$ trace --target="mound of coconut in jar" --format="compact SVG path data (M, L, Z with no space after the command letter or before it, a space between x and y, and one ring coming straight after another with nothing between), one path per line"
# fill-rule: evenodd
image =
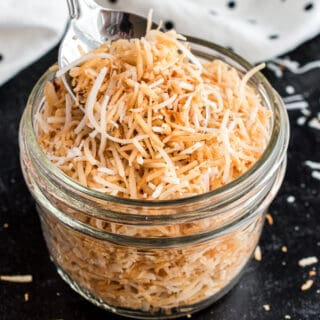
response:
M39 143L49 159L67 175L84 186L112 196L144 200L168 200L188 197L208 192L225 185L245 173L260 157L265 149L269 139L271 111L264 106L256 89L248 83L250 78L264 66L254 68L244 75L234 68L218 59L203 63L192 54L186 39L174 31L164 32L158 30L147 30L145 38L107 42L71 65L58 71L54 80L46 84L44 106L36 116L36 130ZM112 306L146 310L170 309L179 305L190 305L204 300L218 292L238 274L255 247L260 231L261 219L246 230L238 230L219 239L183 249L171 249L156 251L148 255L141 254L129 247L121 247L91 239L85 239L54 220L47 219L47 227L55 236L54 248L56 259L61 267L84 288L103 301ZM67 71L71 77L77 101L73 101L67 92L60 77ZM120 233L143 237L144 230L122 227ZM154 236L166 236L171 232L164 228L154 230ZM188 231L175 228L171 235L187 235ZM90 265L93 253L104 263ZM117 232L118 225L99 226ZM152 230L147 230L145 236L152 237ZM198 228L196 221L192 226L192 232ZM213 226L220 222L211 220Z

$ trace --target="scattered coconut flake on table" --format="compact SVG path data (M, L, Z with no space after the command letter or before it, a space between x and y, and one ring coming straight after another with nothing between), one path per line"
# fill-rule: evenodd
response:
M311 160L307 160L304 162L306 166L310 167L311 169L320 170L320 162L310 161Z
M317 257L313 256L311 257L304 258L300 260L299 260L298 264L300 267L304 267L312 265L318 263L318 261Z
M316 179L319 180L320 180L320 171L312 171L311 176Z
M311 128L315 129L320 130L320 123L319 119L315 118L313 118L309 121L308 126Z
M295 95L288 96L282 97L282 98L285 104L287 110L302 110L309 107L309 105L307 101L305 100L303 95L301 94L297 94Z
M291 73L298 74L302 74L308 72L317 68L320 68L320 60L312 61L302 66L301 67L299 62L291 60L290 58L286 58L282 59L278 58L270 61L266 64L267 68L274 73L274 75L278 78L282 78L285 69L289 70ZM293 94L296 90L291 86L287 86L285 91L289 94ZM304 104L300 104L296 103L294 104L293 104L292 108L297 109L301 109ZM291 110L293 109L289 109L287 110Z
M273 71L275 75L277 78L281 78L283 75L283 70L276 64L272 62L268 62L267 65L266 65L269 70Z
M285 91L286 89L286 93L291 95L291 94L295 93L295 90L293 86L289 85L287 87L286 85Z
M29 300L29 293L28 292L24 294L24 298L25 302L28 302Z
M315 276L316 275L316 271L315 270L311 270L310 272L309 270L309 276Z
M283 318L287 319L291 319L291 316L289 315L285 315L285 317Z
M298 61L294 61L289 58L289 57L287 58L282 59L278 58L272 60L272 61L283 67L284 67L294 74L302 74L320 67L320 60L316 60L305 64L306 65L300 66L300 64Z
M291 195L287 197L287 202L290 203L294 203L295 201L295 197Z
M307 118L304 116L302 116L297 119L297 124L301 126L303 126L306 122Z
M285 58L283 59L278 58L272 60L267 63L267 68L272 71L273 71L276 77L281 78L283 75L284 68L295 74L302 74L308 72L317 68L320 68L320 60L316 60L308 63L300 67L300 63L296 61L294 61L289 58Z
M300 112L305 116L310 116L311 115L311 111L309 109L305 108L306 109L301 109Z
M282 97L284 102L287 103L293 102L296 101L304 101L304 96L301 94L297 94L293 95Z
M1 281L11 282L20 283L29 283L33 281L33 279L32 275L11 275L13 276L5 275L1 275L0 278Z
M267 213L266 215L266 219L269 225L273 225L273 218L271 214Z
M288 103L285 103L286 109L289 110L299 110L303 109L308 108L309 105L307 101L303 100L305 101L296 101Z
M257 246L254 252L254 256L255 260L260 261L262 260L262 254L260 246Z
M314 282L314 281L310 279L308 280L303 284L302 283L301 290L304 291L309 290L312 286Z
M268 312L269 310L270 312L271 307L270 309L270 305L266 304L267 305L263 305L264 310Z
M287 251L288 251L286 246L282 246L281 249L282 252L287 253Z

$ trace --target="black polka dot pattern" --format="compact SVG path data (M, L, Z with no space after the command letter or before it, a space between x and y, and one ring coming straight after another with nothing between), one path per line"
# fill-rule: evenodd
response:
M4 60L3 59L3 55L1 53L0 55L0 61Z
M314 6L312 2L308 3L307 3L304 8L305 11L309 11L313 9Z
M253 19L248 19L248 21L247 19L248 23L253 24L257 24L257 21Z
M110 3L116 3L118 1L116 0L109 0Z
M174 23L171 21L166 21L164 24L164 26L166 30L170 30L174 28Z
M227 5L230 9L234 9L236 6L236 2L234 1L229 1L227 4Z
M277 34L273 34L269 36L269 38L270 40L274 40L279 38L279 35Z

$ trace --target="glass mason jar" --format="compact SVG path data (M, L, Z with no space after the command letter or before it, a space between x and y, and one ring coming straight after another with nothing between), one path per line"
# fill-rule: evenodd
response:
M279 189L284 176L286 165L286 153L289 136L288 118L283 102L261 73L256 74L250 82L261 96L264 105L274 112L270 124L270 141L261 158L242 176L225 186L211 192L183 199L163 201L139 201L105 195L82 186L63 173L47 159L37 142L34 119L36 114L43 105L43 91L45 83L56 75L48 70L35 86L30 96L20 124L20 151L22 168L26 182L36 202L45 239L51 256L62 278L78 293L96 305L121 315L138 318L173 318L192 313L204 308L226 294L235 284L257 245L264 221L265 212ZM246 61L228 50L201 40L188 38L194 53L202 59L220 58L243 73L252 68Z

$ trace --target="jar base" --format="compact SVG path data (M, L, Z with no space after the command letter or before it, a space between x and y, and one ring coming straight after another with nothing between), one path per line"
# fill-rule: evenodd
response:
M194 313L204 309L221 299L224 296L235 286L241 277L245 268L246 268L247 262L237 276L232 279L227 286L209 298L195 304L191 305L184 305L169 309L165 309L155 312L131 309L119 307L114 307L109 305L105 302L92 295L89 291L83 288L70 278L70 277L61 267L57 265L52 257L51 258L56 266L58 273L65 282L76 292L84 298L93 304L105 310L121 316L138 319L173 319L183 317Z

